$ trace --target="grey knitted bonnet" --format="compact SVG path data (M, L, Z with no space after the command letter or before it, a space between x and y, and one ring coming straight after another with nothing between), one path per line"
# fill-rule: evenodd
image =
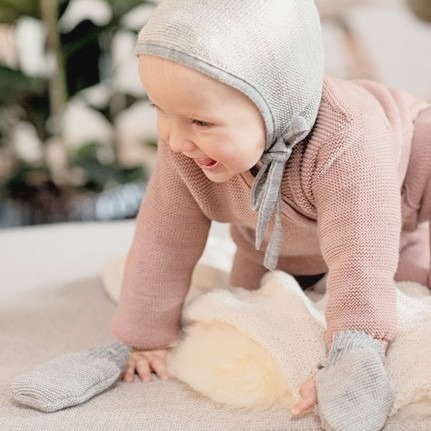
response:
M264 265L269 269L274 269L277 264L281 238L281 198L280 187L284 169L293 147L307 136L314 124L320 103L323 78L323 50L319 17L313 0L162 0L147 23L139 34L136 49L136 55L154 55L183 64L231 86L245 94L258 108L263 118L266 130L266 148L261 160L263 164L255 179L252 190L252 208L258 211L258 222L256 230L256 248L260 249L264 235L271 217L275 216L273 232L265 253Z

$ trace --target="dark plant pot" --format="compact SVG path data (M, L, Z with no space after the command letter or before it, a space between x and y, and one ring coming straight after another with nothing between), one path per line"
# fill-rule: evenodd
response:
M45 189L23 199L7 199L0 202L0 228L5 228L22 226L74 221L104 221L126 219L136 217L146 186L144 182L134 182L120 185L108 190L100 192L92 192L84 190L71 190L67 191L59 190L52 192Z
M83 192L74 194L68 202L68 212L70 220L79 221L104 221L126 219L135 217L139 209L146 187L146 183L142 182L133 182L115 186L117 187L101 192Z

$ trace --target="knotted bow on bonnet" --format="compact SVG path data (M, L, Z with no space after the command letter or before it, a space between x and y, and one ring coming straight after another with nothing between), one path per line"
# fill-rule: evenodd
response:
M267 227L273 215L275 215L274 226L265 254L264 265L269 269L274 269L277 264L281 239L281 195L280 188L285 166L294 146L308 135L315 122L320 102L323 78L323 53L320 20L313 0L162 0L139 35L136 47L136 55L153 55L177 62L199 71L244 93L258 108L264 120L266 131L266 144L261 167L252 188L252 208L258 211L258 223L256 231L256 248L260 249Z

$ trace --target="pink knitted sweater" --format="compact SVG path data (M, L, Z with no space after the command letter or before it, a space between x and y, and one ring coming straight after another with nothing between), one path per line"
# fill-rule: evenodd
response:
M362 81L352 82L325 77L323 96L316 123L311 133L304 142L296 146L286 167L281 189L283 238L278 268L295 275L309 275L327 272L329 300L326 312L329 342L334 332L345 330L361 330L384 342L392 340L396 332L396 319L394 278L399 258L400 235L403 229L414 230L420 220L430 218L431 202L425 202L426 210L421 210L420 203L428 186L427 196L431 196L430 176L431 168L431 111L426 104L398 90L388 89L380 84ZM230 223L232 227L232 236L238 247L232 270L232 284L255 289L265 270L262 265L263 251L254 250L254 231L257 215L250 207L250 194L254 176L248 171L224 183L212 183L191 159L170 151L166 144L159 143L157 165L138 216L134 241L127 260L120 301L113 323L113 334L125 343L138 349L155 349L172 345L178 337L182 304L190 284L192 271L204 248L211 220Z

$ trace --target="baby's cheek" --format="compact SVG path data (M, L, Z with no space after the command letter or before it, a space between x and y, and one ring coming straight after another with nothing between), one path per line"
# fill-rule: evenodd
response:
M158 133L161 139L167 142L169 139L170 129L169 122L166 118L162 118L159 116L157 121L157 125Z

